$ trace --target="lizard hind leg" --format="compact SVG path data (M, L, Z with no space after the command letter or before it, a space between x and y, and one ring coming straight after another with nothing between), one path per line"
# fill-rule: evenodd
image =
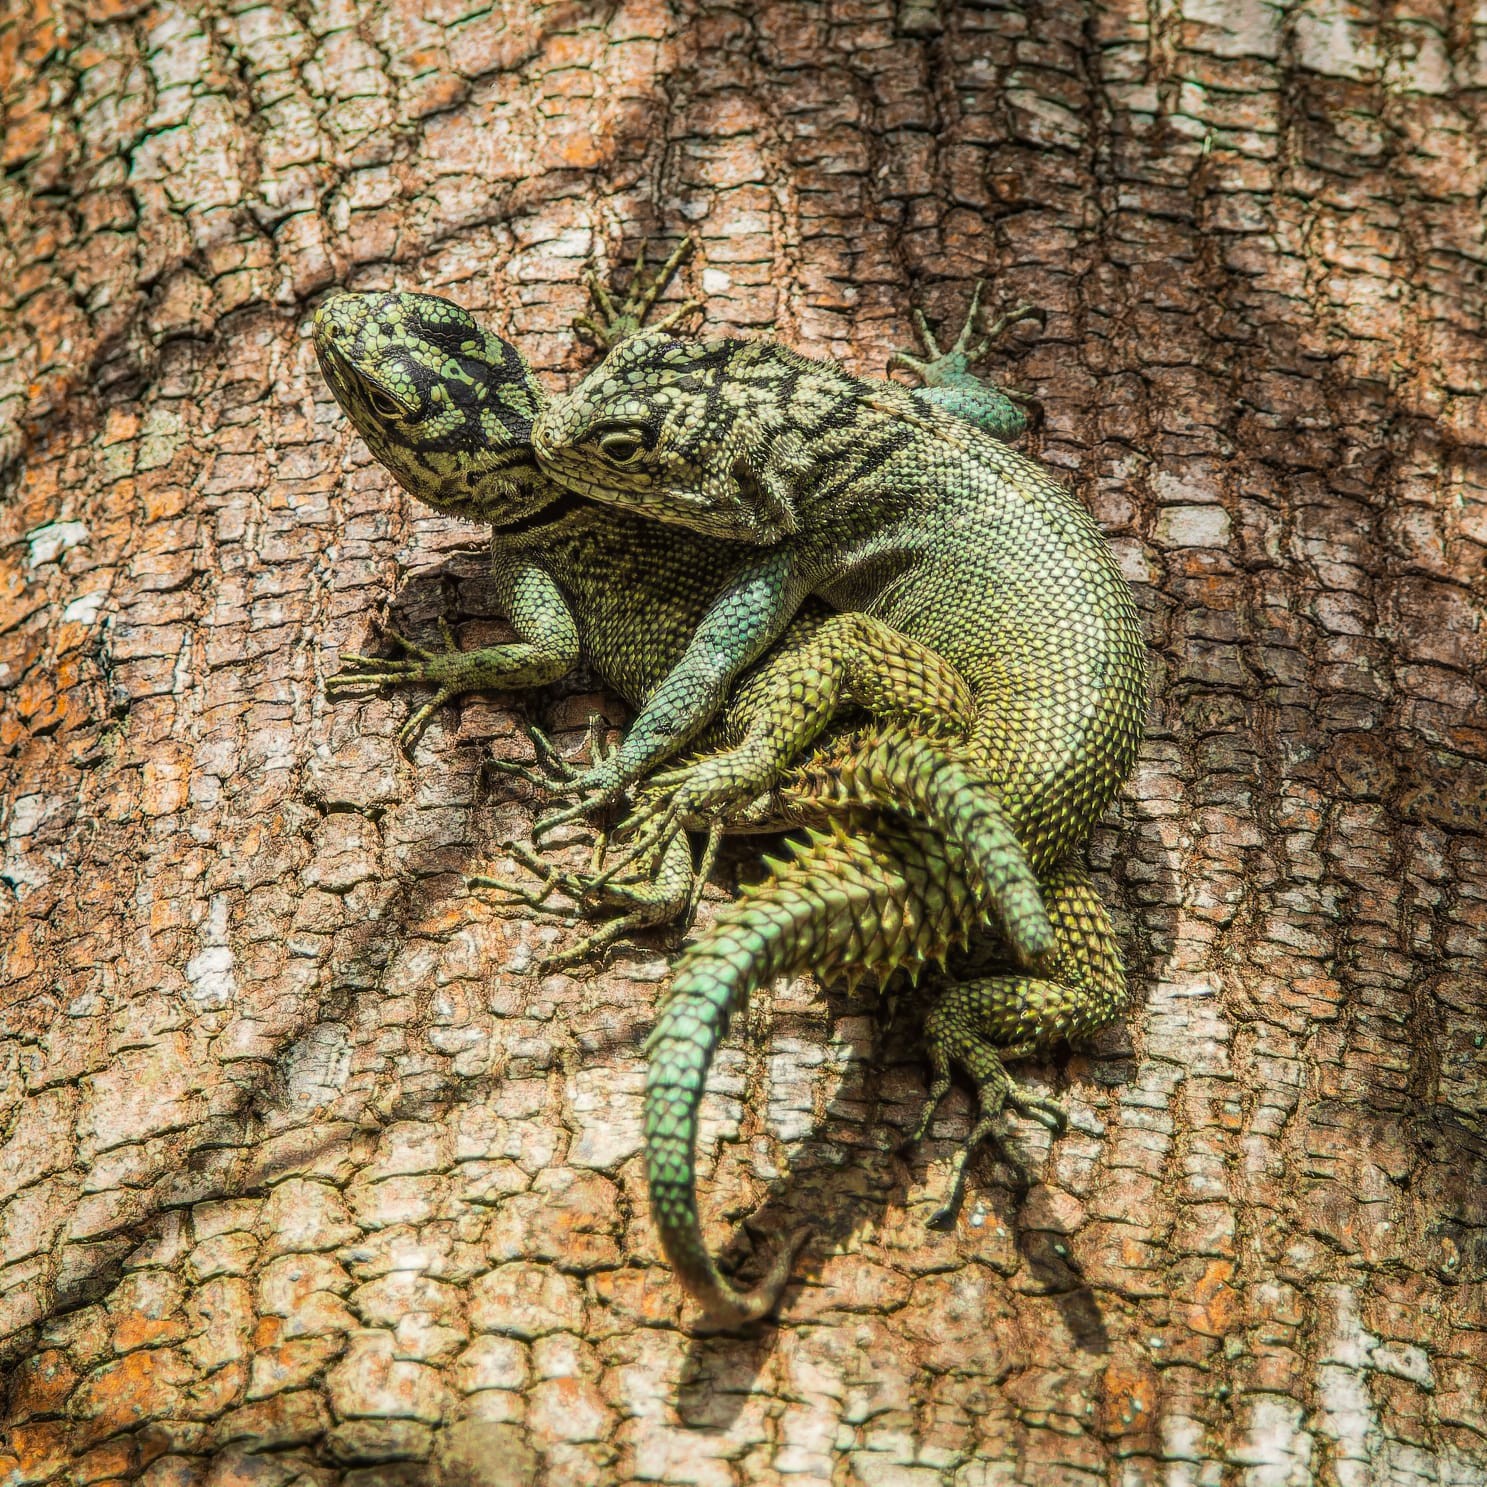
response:
M882 719L908 723L942 737L969 731L975 715L972 694L961 676L933 651L868 615L847 612L799 620L779 645L742 681L724 717L724 734L732 745L649 777L636 810L619 827L616 835L629 837L628 853L610 861L616 871L681 823L699 829L728 818L731 812L776 786L846 706L860 707Z
M1041 970L1054 941L1034 871L992 779L956 757L956 734L965 734L975 714L970 692L960 675L930 649L868 615L848 612L799 622L782 644L741 684L724 722L736 745L650 777L637 809L616 831L629 843L609 864L608 875L616 874L678 827L711 825L784 780L788 802L807 806L817 815L881 818L886 813L916 815L939 831L962 860L980 898L1005 929L1020 966ZM867 710L884 724L870 736L850 732L791 769L847 704Z
M1056 939L1032 863L993 778L947 750L940 741L901 729L887 729L830 762L823 783L819 762L812 759L798 774L802 794L817 788L828 801L834 787L852 809L877 814L892 812L918 818L940 833L984 908L1000 925L1015 960L1025 969L1045 971L1056 948Z
M925 1024L925 1041L934 1078L920 1118L908 1144L921 1140L950 1085L952 1065L964 1069L976 1087L978 1114L970 1132L954 1157L949 1195L929 1223L940 1228L952 1221L963 1193L969 1159L987 1139L995 1140L1004 1159L1025 1183L1020 1164L999 1140L1001 1122L1007 1110L1039 1122L1058 1135L1067 1125L1067 1115L1058 1102L1022 1089L1008 1074L1004 1063L1038 1053L1062 1040L1085 1036L1116 1019L1126 1000L1126 984L1113 929L1083 864L1068 860L1052 871L1044 885L1044 897L1057 942L1054 963L1046 976L994 975L951 985L941 993Z

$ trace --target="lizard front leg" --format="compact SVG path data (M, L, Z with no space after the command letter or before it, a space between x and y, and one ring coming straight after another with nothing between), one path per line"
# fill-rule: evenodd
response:
M390 636L414 657L403 661L353 654L343 657L347 668L326 679L327 693L362 687L433 686L434 696L415 710L399 730L399 745L409 753L435 711L447 701L471 691L503 691L544 686L564 676L579 660L579 637L575 620L560 590L546 570L529 559L512 559L498 550L493 551L493 570L499 594L520 639L468 652L461 651L446 621L440 620L447 648L437 653L414 645L393 631Z
M656 331L670 329L702 306L700 301L689 299L648 326L646 318L677 269L696 247L693 238L683 238L653 276L645 275L646 249L642 246L630 276L628 291L624 299L616 304L617 297L592 268L584 276L596 308L596 316L578 316L573 322L574 330L591 337L605 352L645 330Z
M719 713L736 678L784 632L810 588L794 571L793 554L776 548L733 575L701 621L681 659L649 696L619 748L608 759L575 778L568 787L580 797L574 804L540 819L533 828L535 836L613 803L627 787L695 738Z
M955 343L942 350L922 311L913 312L922 355L900 349L889 359L889 369L904 368L919 378L922 385L914 390L916 398L970 422L1001 441L1013 440L1025 431L1028 421L1019 403L1030 401L1026 395L993 385L969 370L1007 330L1021 321L1043 317L1043 312L1027 302L1016 305L983 330L978 323L984 281L977 282L964 322Z

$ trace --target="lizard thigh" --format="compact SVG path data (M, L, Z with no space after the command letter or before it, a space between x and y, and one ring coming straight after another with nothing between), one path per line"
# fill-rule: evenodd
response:
M967 733L974 720L974 699L957 671L930 649L872 617L858 613L834 613L798 621L769 655L740 683L726 714L725 731L738 743L657 777L679 813L693 822L704 821L775 786L847 707L860 708L883 722L911 724L949 738Z

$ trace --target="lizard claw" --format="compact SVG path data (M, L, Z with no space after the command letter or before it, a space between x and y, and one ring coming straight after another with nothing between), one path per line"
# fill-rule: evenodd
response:
M696 916L702 896L715 865L724 834L722 823L714 822L710 827L684 908L678 922L683 932L691 926Z
M399 748L406 758L412 759L417 744L434 715L444 704L460 695L462 690L458 687L441 686L436 689L434 696L410 714L398 731L397 738Z
M449 677L450 658L462 656L456 635L446 618L440 615L438 623L445 648L437 650L420 645L390 626L382 625L380 635L400 648L410 659L397 660L351 652L342 657L343 669L326 678L324 685L328 694L365 687L380 691L404 685L429 685L435 688L434 696L415 710L399 728L397 738L400 749L408 758L434 714L447 702L462 695L469 684Z
M580 916L575 909L552 905L545 902L558 885L552 882L544 883L539 889L532 889L507 879L493 875L478 874L466 876L464 881L468 889L489 889L504 894L507 902L520 905L536 913L568 922L577 922Z
M994 343L1006 334L1013 325L1033 318L1046 322L1046 311L1030 302L1021 302L1005 311L989 325L981 324L981 304L986 282L977 280L966 315L955 341L947 349L940 346L922 310L914 308L912 316L920 346L917 351L902 349L893 353L888 364L890 368L903 367L924 378L928 385L934 385L942 368L954 366L962 372L986 355Z
M625 784L618 777L610 756L604 756L593 767L578 773L571 773L563 785L564 791L578 795L578 799L570 805L551 812L537 820L532 827L532 837L536 839L548 834L560 826L610 808L624 794Z
M467 889L492 889L504 895L507 900L552 917L574 922L581 917L577 908L570 906L553 907L548 901L555 891L562 891L575 900L582 897L582 884L577 875L544 860L518 840L501 843L501 851L532 872L539 881L535 888L502 877L485 874L470 875L465 878Z
M557 887L578 896L573 885L565 881L570 875L540 863L550 874L540 888L531 889L503 878L489 875L472 875L465 878L467 887L493 889L505 894L508 902L519 904L532 912L571 925L581 922L583 916L577 909L550 905L544 901ZM650 921L646 911L640 910L617 916L563 949L541 956L532 965L537 974L570 969L593 958L632 929L647 927ZM525 863L515 844L508 844L507 850Z
M422 663L417 661L402 661L356 653L348 653L341 656L343 669L326 678L324 684L327 693L363 687L382 689L418 681L422 672Z
M504 850L523 866L543 880L546 884L545 893L556 887L578 900L589 900L615 880L617 873L598 874L576 872L545 860L523 843L511 842L504 845Z
M411 659L397 660L358 653L346 653L341 658L344 668L325 679L324 685L328 692L369 685L379 689L423 680L429 665L451 650L458 651L458 644L446 620L441 616L439 622L446 644L446 652L432 650L416 643L391 626L379 626L380 636L395 645Z
M1062 1135L1068 1128L1068 1114L1062 1103L1052 1098L1032 1094L1013 1083L1004 1096L1004 1107L1013 1109L1024 1118L1033 1120L1042 1125L1054 1135Z
M936 1075L914 1128L901 1144L900 1151L906 1151L922 1142L927 1135L935 1114L951 1087L952 1081L948 1069Z
M502 851L539 877L538 887L530 887L493 875L471 875L464 880L470 889L493 889L505 896L506 901L573 926L595 909L620 907L625 910L566 947L542 956L534 965L538 974L569 969L589 961L635 929L653 928L660 921L657 912L658 903L645 899L646 880L639 876L615 883L615 874L598 875L573 871L545 860L524 843L512 841L502 844ZM575 900L574 905L554 906L547 901L556 890ZM604 891L614 885L607 901Z
M887 368L908 370L922 385L917 391L924 400L974 424L1001 441L1014 439L1026 429L1028 420L1019 404L1036 402L1035 398L976 377L969 369L1010 326L1043 313L1026 302L1009 309L983 331L979 327L980 304L985 281L977 281L966 317L956 338L948 349L942 349L921 310L914 309L913 316L921 351L898 350L890 357Z
M947 1230L953 1226L964 1200L968 1163L977 1148L968 1141L956 1152L952 1162L950 1187L944 1200L926 1221L926 1227L939 1231ZM1001 1141L994 1142L999 1160L1011 1175L1014 1188L1019 1192L1025 1192L1031 1187L1031 1178L1025 1166Z
M487 875L470 876L465 879L468 887L495 888L532 907L538 907L555 891L560 891L578 900L592 899L597 892L610 885L618 875L610 873L601 876L572 870L546 860L521 841L509 841L502 844L501 850L537 877L541 886L535 889L522 886L506 879Z
M703 302L695 299L688 299L675 309L651 324L648 329L652 331L662 331L670 329L691 314L704 308Z
M538 765L533 765L514 760L489 759L484 762L484 768L488 773L500 775L520 781L550 794L561 787L561 782L553 778L552 774Z
M600 952L607 951L610 946L633 930L652 927L653 922L647 913L643 910L621 915L608 921L589 934L582 937L565 948L545 955L535 963L539 973L570 969L578 964L592 961Z

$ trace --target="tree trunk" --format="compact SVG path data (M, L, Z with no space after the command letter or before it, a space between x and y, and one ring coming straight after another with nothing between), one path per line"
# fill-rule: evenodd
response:
M1487 1483L1487 1166L1482 954L1487 948L1487 648L1480 604L1487 530L1487 403L1483 391L1487 33L1463 8L1196 0L1180 6L862 0L525 4L36 0L6 22L0 412L5 420L0 676L5 763L0 1278L9 1482L199 1484L833 1483L837 1485ZM582 269L692 231L702 250L686 274L716 330L762 332L869 372L910 337L912 305L953 325L977 277L1048 312L991 360L1042 407L1029 444L1089 501L1138 589L1152 639L1153 707L1140 770L1093 851L1127 942L1135 1002L1120 1033L1027 1071L1074 1112L1067 1136L1013 1127L1036 1184L1023 1194L987 1155L952 1233L927 1229L970 1107L958 1093L924 1149L899 1151L926 1084L909 1013L796 983L744 1018L715 1071L700 1155L710 1239L756 1265L769 1235L807 1216L817 1229L775 1326L701 1338L654 1246L639 1159L640 1044L667 961L660 939L613 956L593 977L531 974L536 956L574 931L466 892L462 880L530 826L535 800L480 770L489 751L522 756L521 716L576 730L596 698L565 689L444 708L410 764L395 747L406 698L326 701L321 681L387 611L418 633L448 612L467 646L497 632L475 530L418 510L371 461L318 377L304 321L330 285L416 287L453 296L512 337L556 387L586 362L567 325L585 305Z

